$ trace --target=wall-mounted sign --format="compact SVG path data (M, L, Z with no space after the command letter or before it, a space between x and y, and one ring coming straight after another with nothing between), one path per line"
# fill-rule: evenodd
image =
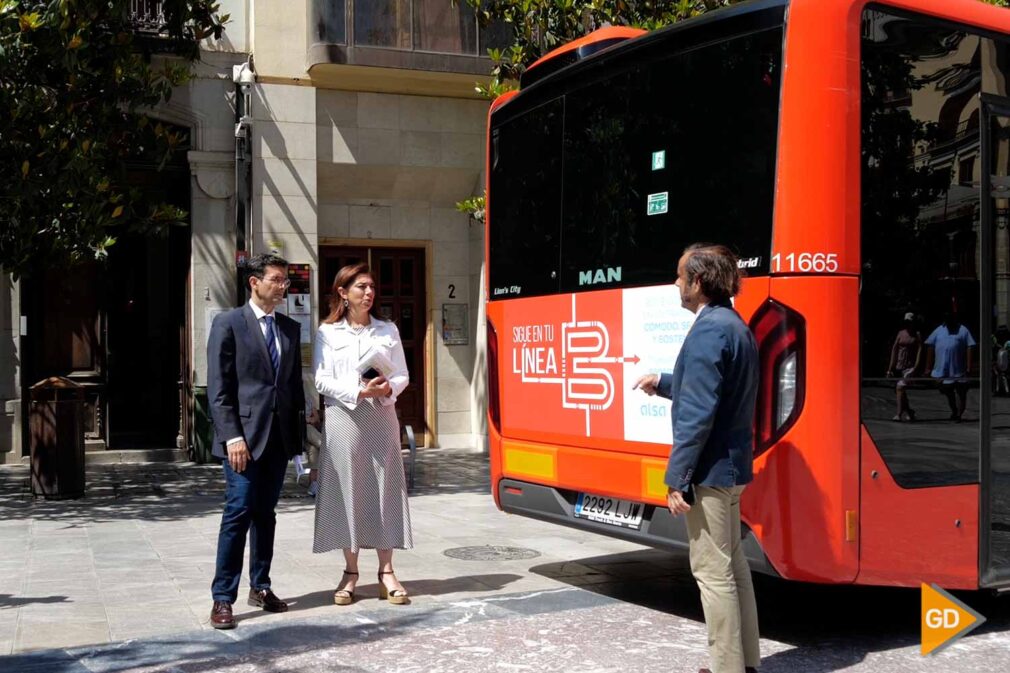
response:
M448 303L442 305L442 328L443 344L448 345L468 345L469 341L468 316L468 305L460 303Z
M300 343L306 344L310 343L311 337L312 310L311 289L311 264L290 264L288 268L288 278L290 282L287 296L286 313L301 324Z

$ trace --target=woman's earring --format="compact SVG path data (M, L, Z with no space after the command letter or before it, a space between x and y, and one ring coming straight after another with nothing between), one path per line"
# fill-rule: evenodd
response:
M344 299L343 304L344 307L347 308L349 307L349 303L347 299Z

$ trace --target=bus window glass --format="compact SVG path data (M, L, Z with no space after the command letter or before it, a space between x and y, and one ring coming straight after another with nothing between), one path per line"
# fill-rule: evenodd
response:
M659 54L636 67L567 94L565 105L564 178L561 288L562 292L674 282L676 275L676 261L683 247L702 239L731 246L745 261L749 275L767 274L769 265L779 94L782 30L777 28L669 56Z
M980 426L979 398L980 286L980 145L981 39L955 27L869 8L863 13L862 66L862 260L861 315L862 419L896 481L905 488L970 483L978 481Z
M491 140L490 198L488 203L489 223L489 300L549 294L558 291L557 276L560 252L561 152L563 99L556 99L493 129Z

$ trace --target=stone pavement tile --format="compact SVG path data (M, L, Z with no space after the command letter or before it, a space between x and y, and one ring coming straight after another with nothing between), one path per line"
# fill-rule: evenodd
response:
M30 535L26 532L22 534L13 535L0 531L0 540L3 540L3 545L0 545L0 563L6 563L12 560L17 560L26 553L29 547Z
M76 620L36 621L23 619L19 624L14 647L15 651L22 652L37 649L45 649L50 647L56 637L63 647L71 647L99 642L109 642L109 624L104 620Z
M100 587L97 578L84 576L80 577L72 576L62 578L58 575L39 575L27 577L20 595L27 597L53 597L49 602L60 602L57 598L84 600L91 600L100 596Z
M155 555L164 563L169 564L175 561L190 561L194 559L216 556L216 539L213 544L208 540L180 541L174 545L158 546L151 548Z
M186 607L181 608L159 605L150 607L138 606L108 611L108 621L111 640L121 640L139 637L149 637L172 633L180 633L201 628L201 621Z
M161 558L155 550L141 541L139 541L127 546L115 547L93 548L93 553L95 565L100 567L107 566L138 566L146 564L154 565L161 563Z
M166 583L143 587L115 586L101 592L101 599L103 604L108 610L136 605L171 605L186 606L188 603L178 584Z
M118 568L98 569L96 573L102 586L129 586L141 588L149 586L167 584L171 583L171 578L163 567L144 568L137 570Z
M0 594L8 594L20 591L24 583L24 566L13 567L0 570Z
M0 644L6 643L7 648L6 652L0 645L0 654L9 654L12 650L17 628L18 620L18 610L13 607L5 608L0 607ZM4 605L2 599L0 599L0 605Z
M88 535L86 526L75 523L71 520L67 521L56 519L42 519L36 518L31 529L33 547L42 548L53 546L60 548L64 544L71 545L86 542Z
M96 622L100 620L104 622L107 618L107 613L101 601L80 601L69 600L64 602L43 603L37 602L26 604L20 609L19 622L23 625L27 623L38 624L82 622Z
M10 541L4 541L0 555L0 566L16 565L24 562L30 553L30 537L26 537ZM0 540L4 539L0 533Z
M35 560L29 564L20 571L29 583L43 581L63 581L68 583L81 582L96 577L96 572L89 558L70 557L70 558Z

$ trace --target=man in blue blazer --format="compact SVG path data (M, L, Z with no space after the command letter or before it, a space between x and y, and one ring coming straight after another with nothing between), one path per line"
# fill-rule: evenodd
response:
M232 606L237 597L247 533L250 539L250 583L249 604L273 612L285 612L288 606L272 592L269 575L273 552L276 519L275 513L289 458L302 452L304 394L301 379L300 328L297 322L273 310L285 300L288 262L278 256L260 255L250 259L246 268L251 296L249 303L220 315L214 320L208 340L208 395L215 436L212 453L223 460L226 481L225 508L220 526L215 577L212 585L213 605L210 625L219 629L235 628Z
M700 589L714 673L753 673L760 663L759 636L755 596L748 564L741 547L740 498L745 485L752 481L753 425L759 380L758 352L753 335L730 302L739 291L741 279L736 256L724 246L692 245L679 260L677 282L683 307L698 315L680 351L672 374L642 376L633 387L672 399L673 445L664 479L668 488L668 507L673 515L685 514L689 538L691 568Z

